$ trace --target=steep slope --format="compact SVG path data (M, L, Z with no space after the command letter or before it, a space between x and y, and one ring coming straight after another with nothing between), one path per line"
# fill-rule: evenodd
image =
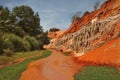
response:
M90 13L85 13L83 17L80 19L75 20L72 24L63 34L59 35L59 37L55 38L52 39L50 45L49 43L49 48L57 49L57 50L65 52L71 51L72 52L76 55L74 56L80 56L88 52L96 49L100 47L106 43L110 41L119 37L120 35L120 26L119 28L120 22L120 5L119 0L108 0L102 5L100 9L97 10Z
M119 5L120 7L120 1L118 0L109 0L105 2L101 7L101 8L95 11L93 11L89 13L88 12L84 13L83 17L80 19L75 20L71 25L64 33L63 35L70 34L68 33L73 33L79 30L79 28L80 30L82 26L83 28L83 26L88 24L90 22L97 16L99 20L105 19L105 18L110 16L113 15L118 14L120 12L119 8L120 9Z
M80 63L86 63L88 66L88 64L92 65L90 64L97 65L95 64L100 65L108 65L115 66L120 68L120 49L119 51L120 47L120 38L116 39L115 39L107 43L101 47L95 50L91 51L84 55L78 58L76 58L76 61Z

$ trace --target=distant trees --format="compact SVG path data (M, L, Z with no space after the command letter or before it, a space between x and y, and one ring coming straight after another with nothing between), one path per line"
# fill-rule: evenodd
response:
M11 13L7 7L3 8L5 7L0 6L0 29L5 32L9 32L14 33L17 35L22 36L26 34L30 35L31 36L35 36L43 32L42 26L40 26L40 20L39 16L37 12L36 13L28 6L18 6L14 8L13 7L13 11Z
M1 5L0 7L0 26L4 26L4 27L7 26L12 26L11 22L15 22L15 15L14 18L10 12L7 7L5 8L4 9ZM13 23L13 25L14 25L14 24ZM1 28L3 27L0 27Z
M47 36L48 34L48 33L47 31L43 33L42 36L39 37L38 42L39 40L39 45L40 49L44 49L43 46L47 44L49 44L50 40Z
M76 19L80 19L82 17L82 13L83 12L80 11L76 12L71 18L71 20L73 23ZM98 1L96 1L93 7L95 11L96 10L99 8L100 4L100 2ZM83 14L83 16L89 14L91 12L87 11Z
M0 54L4 54L9 56L13 53L15 52L28 51L39 49L43 49L43 45L48 43L49 41L48 36L47 38L47 33L43 31L42 26L40 24L40 18L38 13L33 11L29 6L18 6L12 9L14 10L10 11L7 7L4 7L0 6ZM41 35L39 34L45 34L41 36L42 37L36 38L37 35Z
M72 19L72 22L77 19L80 19L81 17L81 11L77 12L73 15L71 19Z
M82 15L86 15L90 13L91 12L87 11Z
M97 10L100 5L100 2L98 1L96 1L93 7L94 7L94 10Z
M53 27L54 28L50 28L49 31L49 32L53 32L60 31L60 29Z

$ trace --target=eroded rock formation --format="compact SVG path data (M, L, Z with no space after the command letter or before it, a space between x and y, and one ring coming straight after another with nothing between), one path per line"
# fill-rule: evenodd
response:
M100 47L104 44L111 40L119 37L120 35L120 5L120 1L118 0L107 0L101 7L101 8L95 11L93 11L90 13L85 14L81 19L78 19L73 22L70 27L65 32L58 36L56 35L59 35L55 33L55 34L57 37L54 36L50 43L47 47L47 48L51 48L66 52L71 51L75 53L75 56L79 56L84 54L92 50L96 49Z

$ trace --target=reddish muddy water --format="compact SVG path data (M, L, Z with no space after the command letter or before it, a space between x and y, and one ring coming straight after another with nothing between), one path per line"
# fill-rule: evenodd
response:
M22 73L21 78L20 76L20 80L74 80L74 77L73 77L75 73L80 67L81 66L79 66L73 61L72 57L68 56L66 56L56 51L53 51L52 55L49 56L49 57L42 59L39 60L34 62L30 63L26 71Z

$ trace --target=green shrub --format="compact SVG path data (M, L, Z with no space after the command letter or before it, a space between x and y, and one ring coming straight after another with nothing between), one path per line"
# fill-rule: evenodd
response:
M16 52L22 51L26 51L30 50L30 46L29 42L26 41L22 39L18 36L14 34L9 33L5 33L2 37L3 42L1 47L3 52L4 49L8 49L8 48L13 51Z
M6 56L10 57L13 53L13 51L8 48L9 49L4 49L3 51L5 56Z
M16 40L13 41L14 49L14 51L18 52L23 51L29 51L31 47L28 41L24 40L19 37L16 37Z
M71 52L66 52L62 54L66 55L64 56L70 56Z
M40 49L44 49L43 46L49 44L49 39L47 35L48 35L48 32L46 32L42 34L43 35L38 38L39 42L39 47Z
M6 53L3 51L5 50L6 51L8 49L14 52L19 52L33 50L39 49L39 43L36 38L28 36L25 36L22 40L22 38L14 34L10 33L5 33L1 35L0 34L1 39L0 37L0 54Z
M3 41L1 38L3 34L3 33L0 29L0 54L2 54L2 46L1 48Z
M36 38L28 36L26 36L22 39L28 41L30 43L31 49L31 50L35 50L39 48L39 43Z
M28 41L24 40L23 41L22 45L23 43L23 50L26 51L30 51L31 47L30 43Z
M3 28L1 30L6 33L12 33L21 37L22 37L27 34L25 32L20 26L14 26L16 25L11 26L7 25L7 26L4 27L5 26L2 26Z
M12 43L12 42L15 37L15 35L13 34L6 34L8 33L3 34L3 36L1 38L3 42L1 47L3 52L4 49L9 49L7 48L12 49L14 48L14 47Z

